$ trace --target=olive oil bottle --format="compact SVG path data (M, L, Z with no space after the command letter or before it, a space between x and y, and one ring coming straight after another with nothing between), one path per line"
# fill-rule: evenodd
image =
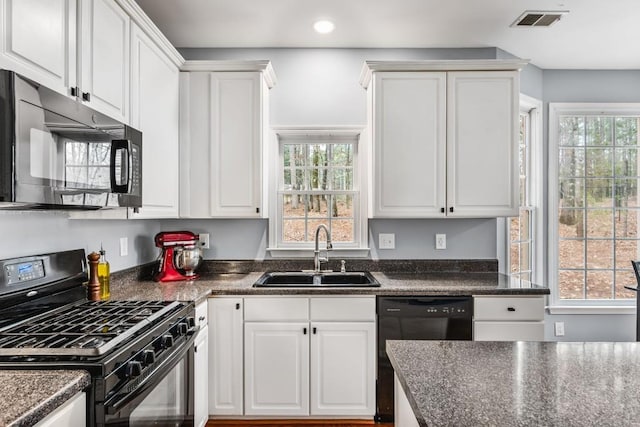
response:
M110 267L109 263L106 259L106 253L101 244L100 257L97 270L98 272L98 277L100 284L100 300L108 300L110 297Z

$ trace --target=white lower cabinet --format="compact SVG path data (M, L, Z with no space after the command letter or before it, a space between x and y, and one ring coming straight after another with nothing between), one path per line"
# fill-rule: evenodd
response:
M266 323L247 322L245 326L245 415L309 415L309 390L308 386L309 372L309 323L294 322L288 323Z
M418 427L419 424L409 402L407 397L397 376L394 373L394 412L395 416L394 425L396 427Z
M209 401L209 414L213 416L243 415L243 409L243 299L235 297L217 297L208 299L209 345L208 397Z
M87 406L86 401L86 393L80 392L71 398L66 402L44 418L35 425L37 427L66 427L64 426L82 427L86 425L86 410Z
M208 352L208 326L204 325L199 332L195 342L194 369L194 427L201 427L205 426L209 418L208 403L208 365L209 361Z
M329 297L259 297L239 298L209 298L209 317L211 325L210 346L210 415L280 416L337 416L372 417L375 413L375 354L376 348L375 297L353 297L349 296ZM226 391L233 413L226 411L213 391ZM244 402L237 402L237 385L244 388ZM244 369L237 373L237 362L244 360ZM244 337L238 326L244 319ZM238 338L243 339L244 349L237 344Z
M474 307L473 340L478 341L544 341L544 296L474 296Z
M375 406L375 341L376 333L375 322L311 322L311 334L310 411L312 415L358 415L373 414Z

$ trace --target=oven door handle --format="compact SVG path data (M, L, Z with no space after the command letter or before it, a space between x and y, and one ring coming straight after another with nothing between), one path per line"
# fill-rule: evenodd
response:
M192 334L186 342L182 345L178 351L175 351L148 375L145 379L138 384L135 389L130 392L123 395L119 393L104 403L105 413L109 415L116 414L138 397L144 394L147 390L156 385L173 369L189 350L193 348L196 334Z

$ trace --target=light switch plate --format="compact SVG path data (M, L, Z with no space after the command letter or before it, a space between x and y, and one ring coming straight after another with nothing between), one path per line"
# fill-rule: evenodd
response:
M565 335L564 322L555 322L554 325L555 332L555 336L563 336Z
M380 233L379 236L379 249L395 249L395 234L393 233Z
M120 256L127 256L128 254L128 237L121 237L120 240Z
M446 249L446 234L436 234L435 237L435 248L438 250L442 250Z

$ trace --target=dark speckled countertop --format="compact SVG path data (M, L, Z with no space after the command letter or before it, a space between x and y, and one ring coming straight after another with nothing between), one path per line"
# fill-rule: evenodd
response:
M89 373L81 370L0 370L0 418L0 426L30 426L40 421L76 394L89 386L91 382Z
M542 295L549 293L549 289L502 274L489 272L471 273L393 273L371 272L382 286L369 288L361 287L297 287L275 288L252 288L253 283L264 273L258 271L249 273L212 273L193 281L158 283L148 280L139 280L134 278L114 280L111 289L111 298L115 300L179 300L200 302L210 295L327 295L331 294L368 295Z
M454 341L387 341L387 352L420 426L623 426L640 425L640 342L595 342L583 343L561 342L488 342Z

